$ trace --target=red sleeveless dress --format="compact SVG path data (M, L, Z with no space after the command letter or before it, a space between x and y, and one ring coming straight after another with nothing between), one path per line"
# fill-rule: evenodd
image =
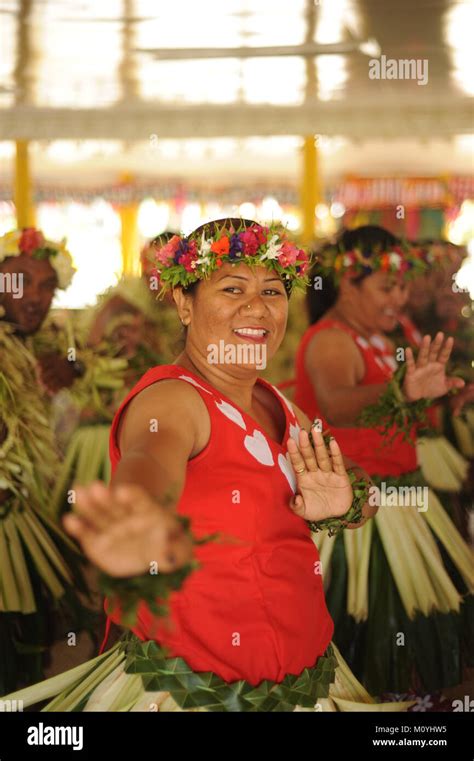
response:
M398 365L394 356L387 348L380 336L374 336L368 341L348 326L336 320L330 319L322 319L309 327L302 337L296 356L296 383L294 401L311 419L317 418L321 419L323 428L329 428L337 440L343 453L367 471L369 475L396 476L418 469L414 434L411 442L404 441L401 434L396 436L390 443L386 443L380 430L357 427L338 427L329 425L322 414L317 401L311 379L305 367L305 356L310 341L315 334L326 329L336 328L343 331L352 337L362 356L365 367L365 373L360 385L369 385L387 382L393 375Z
M285 455L288 436L297 437L299 426L291 405L279 391L263 379L257 380L277 397L285 413L286 428L282 443L270 439L255 420L204 380L177 364L151 368L130 392L115 415L110 435L110 457L114 473L121 456L116 439L118 423L127 404L143 389L163 379L176 379L192 384L206 405L211 420L211 437L205 449L188 462L184 491L177 505L177 513L190 517L192 533L198 538L218 531L225 540L196 547L195 556L201 566L188 577L180 590L171 594L169 621L157 620L144 603L140 607L134 633L142 640L154 639L167 648L170 657L182 657L194 671L212 671L228 682L244 679L255 686L265 679L279 682L288 674L299 675L304 668L313 666L332 639L333 623L326 606L317 550L311 538L307 523L292 512L288 505L295 488L294 471ZM120 615L115 613L111 619L120 624Z

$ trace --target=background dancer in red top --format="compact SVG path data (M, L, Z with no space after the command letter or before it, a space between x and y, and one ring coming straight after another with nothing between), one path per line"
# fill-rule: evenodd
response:
M172 282L180 319L187 328L186 346L174 364L151 369L132 390L115 417L111 433L111 455L114 471L111 489L97 483L77 491L76 511L64 519L69 532L78 538L87 556L106 573L119 577L144 574L155 561L162 575L188 563L193 547L178 517L190 517L192 532L198 539L217 531L221 540L200 545L195 551L200 566L171 597L168 621L160 620L142 603L133 632L93 663L85 664L86 680L72 673L61 676L68 688L49 705L47 710L106 710L146 710L152 701L162 710L193 709L236 711L316 710L322 710L374 709L374 700L355 679L331 642L333 625L325 604L319 559L308 524L333 519L342 527L353 514L355 495L337 443L332 439L327 450L322 435L313 429L314 450L308 435L309 420L258 374L252 358L232 363L209 364L209 353L220 340L234 347L264 345L270 358L284 338L289 294L294 286L303 284L307 258L280 233L249 222L227 220L202 227L186 239L174 238L159 253L160 283ZM55 684L45 683L21 694L26 706L37 693L55 695ZM357 526L376 511L366 503L367 491L361 500ZM163 506L171 492L173 503Z
M322 279L322 289L308 289L308 305L312 324L302 338L296 359L296 403L336 436L343 452L362 465L382 489L384 499L374 520L354 536L349 531L335 540L324 534L317 538L324 569L332 571L325 578L329 606L335 622L335 639L359 677L374 693L405 690L412 685L434 690L461 682L461 636L460 615L462 596L474 590L473 556L419 471L416 448L417 408L429 405L422 400L441 397L451 389L462 388L465 381L445 375L453 340L439 333L433 341L426 335L415 363L412 349L406 349L405 379L394 388L394 373L400 374L395 348L384 333L392 331L408 295L405 277L423 269L423 254L415 250L403 250L393 236L382 228L367 226L343 233L337 250L324 251L314 274ZM388 416L390 424L384 428L373 421ZM361 422L360 415L370 409L371 422Z

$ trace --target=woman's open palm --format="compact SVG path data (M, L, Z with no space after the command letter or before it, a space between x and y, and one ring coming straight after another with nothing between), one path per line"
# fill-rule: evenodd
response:
M289 439L287 443L288 452L296 475L297 485L297 493L290 503L290 507L298 516L310 521L318 521L331 517L340 517L348 511L354 498L351 483L344 464L342 454L335 439L331 439L328 452L321 433L313 427L312 434L315 445L315 450L311 444L308 433L304 429L300 430L298 445L294 439Z
M87 486L77 486L75 511L64 516L63 522L66 531L78 541L89 560L101 570L112 576L121 577L139 575L150 570L152 563L156 563L158 572L170 572L186 564L192 557L192 542L175 515L161 506L141 487L134 485L105 486L102 482L97 481Z
M429 335L424 336L416 361L411 348L406 348L406 359L407 369L402 389L408 401L415 401L422 398L437 398L444 395L454 388L462 388L465 384L461 378L446 376L446 365L453 347L453 337L448 337L445 342L443 333L439 332L432 342Z

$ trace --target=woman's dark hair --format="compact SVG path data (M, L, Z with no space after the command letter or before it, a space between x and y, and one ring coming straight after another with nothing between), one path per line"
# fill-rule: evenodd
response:
M176 233L172 231L167 230L153 237L150 241L150 247L154 244L157 245L162 246L169 242Z
M370 256L376 251L383 252L397 244L399 241L393 234L384 228L374 225L366 225L350 230L344 230L340 237L338 242L342 251L349 251L355 248L359 249L363 255Z
M384 228L373 225L366 225L351 230L347 229L342 232L335 244L324 246L318 253L321 258L325 250L337 248L342 252L351 250L355 248L359 249L361 253L369 258L376 252L383 252L400 242L394 235ZM336 302L339 291L332 278L323 274L320 270L317 261L310 273L310 284L306 293L306 303L310 324L314 323L321 319L324 315ZM352 281L358 285L371 273L361 274ZM315 288L316 283L315 276L320 278L321 288Z
M255 225L259 227L262 225L253 220L238 218L223 218L221 219L215 220L202 224L190 234L194 236L203 232L213 235L218 229L222 229L223 226L236 229L243 228L241 227L249 228ZM182 289L184 293L190 294L194 293L200 281L197 281ZM291 285L288 281L284 280L283 283L288 299L291 294Z
M322 273L316 261L309 273L309 279L310 283L306 292L306 306L310 323L313 324L319 320L334 304L337 300L338 290L331 277ZM316 289L316 285L321 286Z

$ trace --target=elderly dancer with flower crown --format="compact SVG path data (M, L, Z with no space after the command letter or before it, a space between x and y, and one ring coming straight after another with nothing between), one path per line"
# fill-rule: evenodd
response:
M42 676L46 649L56 639L65 639L66 632L78 631L83 619L76 591L87 591L78 568L80 555L76 547L50 518L50 494L59 466L59 456L45 409L47 402L43 389L54 391L63 383L74 379L74 368L59 357L55 364L49 359L49 367L39 364L31 349L31 342L47 316L56 287L67 288L74 273L71 257L63 243L48 241L40 231L30 228L7 233L0 238L0 272L3 287L0 292L0 346L1 362L0 385L0 687L3 692L28 683Z
M305 286L308 256L289 241L281 229L269 229L245 220L220 220L201 227L186 238L175 237L157 253L156 275L163 293L171 287L181 321L186 328L186 345L174 364L151 368L132 390L116 414L111 431L110 448L113 476L110 488L98 483L78 490L75 511L64 518L68 532L78 540L87 556L104 572L110 594L107 608L112 619L132 627L108 652L61 677L61 695L55 681L47 681L15 694L27 704L53 697L46 710L154 710L265 711L377 709L372 698L354 678L332 642L333 625L325 604L319 558L309 528L329 522L348 529L363 525L374 512L367 503L368 482L363 473L348 470L335 439L327 447L320 433L310 430L309 420L271 385L259 377L253 364L208 364L209 346L222 340L229 344L264 343L271 358L283 339L291 290ZM167 601L167 617L158 615Z

